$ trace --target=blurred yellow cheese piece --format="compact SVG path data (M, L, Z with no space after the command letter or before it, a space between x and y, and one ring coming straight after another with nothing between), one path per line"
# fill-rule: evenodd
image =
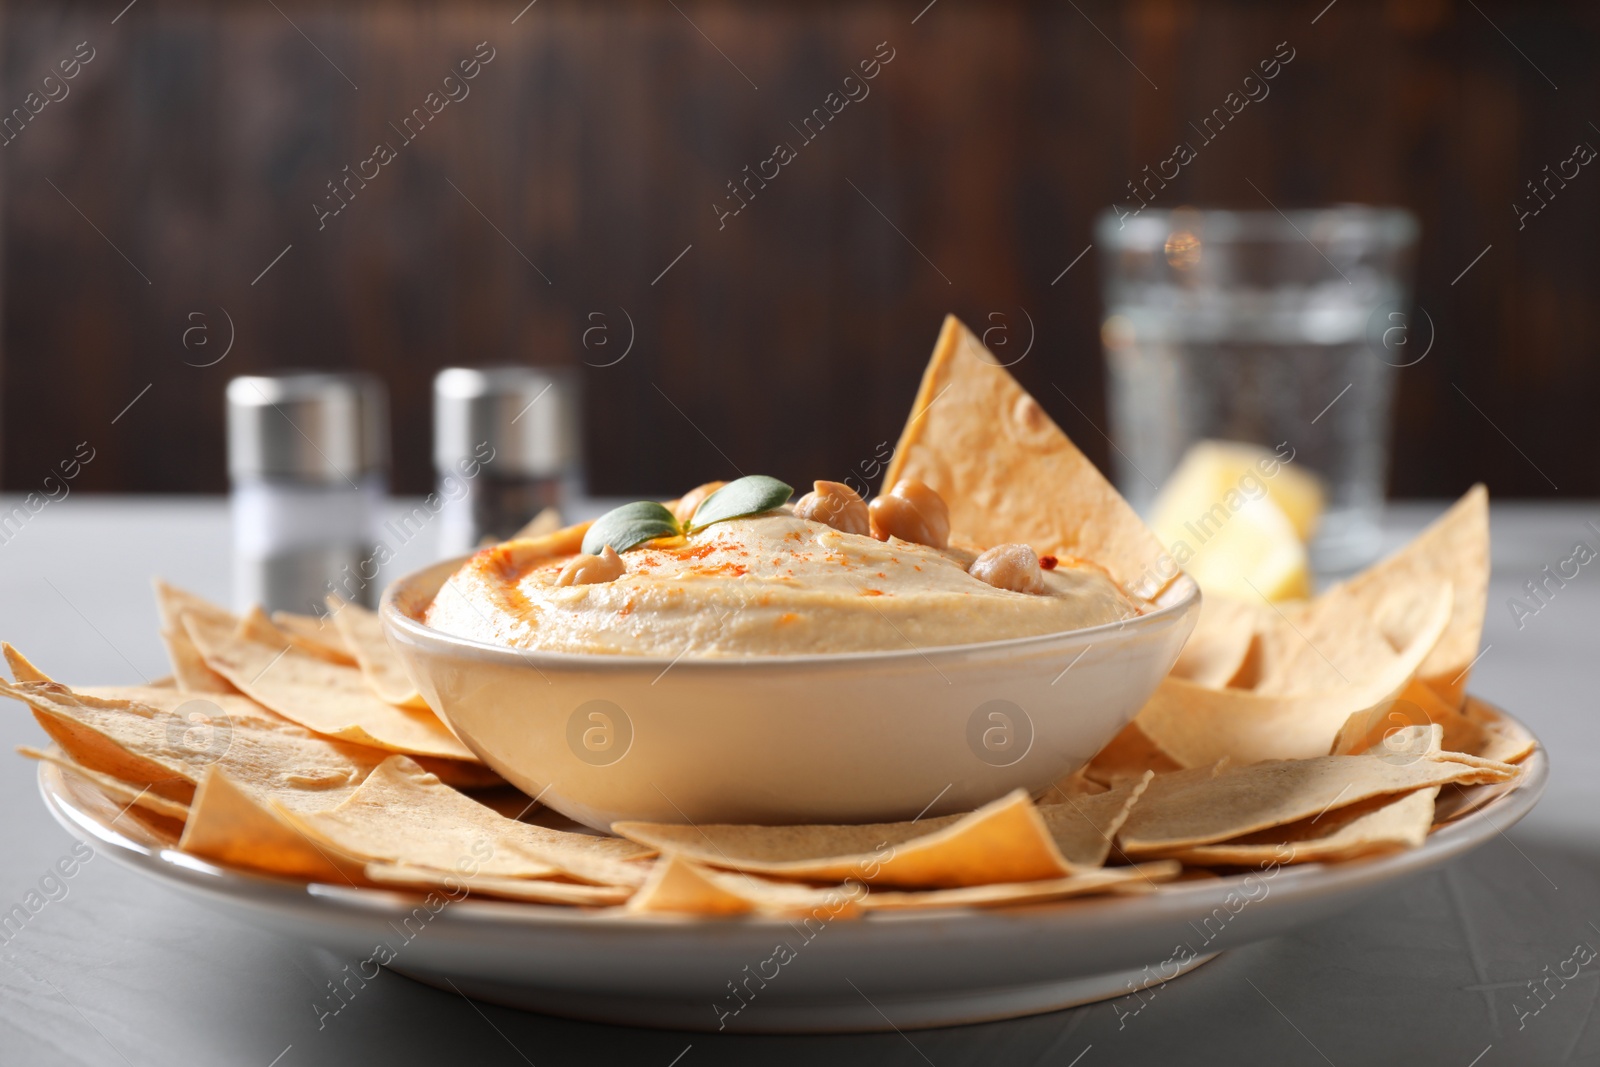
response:
M1155 506L1155 519L1172 518L1180 523L1193 520L1225 500L1231 490L1244 500L1264 495L1272 500L1292 524L1299 539L1307 543L1314 534L1324 506L1324 490L1320 479L1313 473L1292 464L1293 450L1289 451L1287 463L1281 454L1260 446L1208 439L1190 446L1160 494Z
M1227 442L1204 441L1192 446L1157 497L1150 524L1179 562L1207 593L1249 600L1287 600L1310 596L1312 585L1305 546L1322 512L1323 491L1318 478L1287 463L1266 448Z

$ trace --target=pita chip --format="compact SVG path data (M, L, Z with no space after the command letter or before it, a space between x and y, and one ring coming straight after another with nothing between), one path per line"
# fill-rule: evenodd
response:
M328 602L334 624L344 644L355 658L364 677L374 693L385 702L417 710L429 710L398 656L389 644L378 615L359 605L330 596Z
M1196 768L1155 777L1119 831L1119 842L1129 857L1168 857L1199 846L1223 842L1318 815L1377 796L1403 793L1453 782L1474 783L1506 780L1504 772L1424 757L1400 760L1366 754L1256 763L1211 774L1212 768Z
M476 757L430 712L407 709L388 704L372 694L359 670L334 664L286 643L276 645L219 625L198 615L184 614L184 626L210 666L254 700L287 719L316 732L339 739L400 753L474 761Z
M167 652L176 686L180 690L191 693L209 693L236 694L240 691L221 676L207 667L202 656L185 631L162 630L159 636Z
M1418 669L1418 677L1439 692L1447 702L1459 707L1464 697L1468 670L1478 655L1485 614L1490 565L1489 550L1488 494L1484 485L1475 485L1443 515L1397 552L1328 592L1349 595L1361 602L1394 648L1407 647L1427 625L1423 609L1395 593L1424 578L1451 583L1454 595L1452 614L1442 636Z
M1355 804L1318 819L1314 818L1245 836L1230 842L1176 851L1171 856L1188 864L1219 866L1266 866L1274 863L1287 864L1342 861L1386 851L1417 847L1424 842L1433 823L1438 785L1393 798L1386 796Z
M1104 866L1112 848L1115 836L1154 776L1154 772L1146 771L1142 776L1128 780L1103 793L1068 796L1064 794L1049 794L1038 809L1057 847L1070 864L1079 869Z
M487 876L543 878L559 875L596 884L635 886L642 884L649 872L633 860L648 855L648 850L619 839L559 831L510 819L450 788L405 756L391 756L378 766L345 801L332 810L290 812L293 823L329 851L368 861Z
M241 785L216 766L208 767L196 792L179 846L184 851L225 865L251 868L274 874L320 881L351 882L362 868L328 852L294 826L281 811L263 799L260 794Z
M745 914L755 910L755 905L747 898L722 887L708 877L705 869L677 855L668 855L656 863L650 878L628 903L628 910L637 913L660 912L726 916Z
M230 611L197 595L172 585L157 577L153 582L162 629L167 630L182 630L181 618L185 614L194 614L224 625L236 625L239 619Z
M343 647L342 641L330 620L326 625L332 636L328 638L314 638L303 636L304 624L291 624L295 629L286 629L273 620L260 604L256 604L240 616L234 629L234 636L271 645L275 648L290 646L315 658L343 667L358 667L355 657ZM289 618L306 618L285 613L278 613Z
M949 508L952 537L983 546L1023 541L1042 554L1092 559L1133 595L1153 600L1180 573L1163 546L1111 484L1053 422L1041 406L962 323L950 315L945 322L883 484L887 489L903 478L918 478L941 494Z
M1380 795L1294 822L1264 830L1216 845L1203 846L1178 853L1176 857L1191 864L1248 866L1341 861L1379 852L1421 846L1435 820L1435 802L1441 787L1435 784L1398 796ZM1445 728L1436 724L1398 726L1381 737L1365 753L1401 764L1421 758L1458 759L1441 751Z
M1502 714L1487 702L1468 696L1463 705L1462 714L1481 731L1483 736L1477 747L1465 750L1475 755L1509 764L1519 763L1535 750L1538 744L1533 735L1514 720Z
M1258 613L1249 653L1227 685L1265 695L1290 695L1334 690L1383 673L1399 656L1361 607L1325 597L1304 605L1281 608L1264 604ZM1435 594L1435 587L1416 589L1414 595L1426 610Z
M650 878L628 902L627 910L632 913L673 913L728 916L755 913L796 916L815 915L820 919L858 915L864 890L860 885L815 887L772 881L747 874L712 869L672 853L655 862Z
M1203 598L1199 618L1171 672L1173 676L1210 688L1221 688L1229 685L1243 666L1250 651L1261 609L1242 601L1208 594Z
M1160 774L1181 769L1183 765L1161 750L1141 728L1136 720L1127 724L1090 762L1082 771L1088 778L1108 786L1115 786L1128 780L1141 778L1148 770Z
M1326 754L1351 715L1359 711L1380 718L1405 687L1439 638L1451 614L1451 589L1443 583L1434 586L1430 611L1410 646L1384 666L1382 671L1337 688L1302 694L1274 695L1236 689L1212 690L1169 676L1134 720L1155 745L1185 766L1200 766L1226 756L1241 764L1271 759L1300 759Z
M357 659L348 648L331 620L312 615L275 611L269 617L269 621L284 638L303 650L345 666L357 666Z
M54 764L92 783L108 796L128 806L136 805L154 813L181 822L188 818L189 805L153 793L147 786L140 786L85 767L58 751L46 751L27 746L18 746L18 753L28 758Z
M1484 730L1464 714L1448 704L1431 688L1414 679L1395 701L1378 714L1367 711L1353 713L1335 738L1330 754L1354 754L1367 751L1380 744L1388 737L1409 727L1437 725L1441 734L1440 750L1458 753L1478 754L1486 738Z
M793 826L689 825L625 822L613 824L613 832L665 853L676 853L701 864L785 878L822 882L860 881L868 884L913 888L934 888L1064 877L1074 871L1056 845L1049 828L1025 792L1020 789L969 814L907 823Z
M467 876L460 873L399 864L370 863L362 870L366 880L378 886L393 888L438 891L453 901L475 895L529 903L598 907L622 904L634 891L626 887L600 886L545 880L486 876Z
M14 679L19 682L42 682L47 683L55 681L33 664L8 642L0 642L0 651L2 651Z
M862 905L867 911L947 908L954 907L998 907L1037 903L1110 892L1129 893L1148 892L1177 877L1181 870L1181 864L1162 860L1128 866L1088 870L1064 878L1018 883L1004 883L949 889L918 891L873 890L862 899Z
M88 779L64 767L51 762L40 766L39 777L47 788L68 798L81 812L105 827L112 828L123 836L154 851L177 847L184 828L184 821L159 814L141 805L131 805L109 794Z
M340 803L387 754L381 751L320 737L267 711L242 696L184 694L173 690L130 687L75 691L56 683L0 684L0 693L28 704L51 737L78 763L127 781L149 786L156 794L187 803L207 770L216 763L239 785L289 806L316 810Z
M223 677L208 668L180 622L183 613L188 612L208 619L220 626L237 625L237 616L219 606L157 578L153 582L161 622L160 637L167 650L177 687L188 692L213 693L237 693L237 689Z

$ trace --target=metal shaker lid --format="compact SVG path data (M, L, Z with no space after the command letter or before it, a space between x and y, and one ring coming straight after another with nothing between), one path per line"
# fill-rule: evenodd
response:
M233 478L262 478L323 484L359 481L362 476L387 471L389 446L387 393L379 379L364 373L291 373L271 376L245 376L232 379L227 388L227 427L229 470Z
M493 469L501 475L542 477L563 474L578 461L578 401L576 376L566 369L503 366L488 368L448 368L439 372L434 381L434 456L436 471L447 472L464 459L484 459L480 452L485 445L493 449Z

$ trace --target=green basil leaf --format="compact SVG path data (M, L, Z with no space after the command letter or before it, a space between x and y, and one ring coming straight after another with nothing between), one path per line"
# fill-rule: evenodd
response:
M581 548L585 554L598 555L604 546L609 544L616 552L624 552L642 543L659 537L674 536L681 532L674 515L662 504L652 501L638 501L615 508L594 522L585 535Z
M792 487L768 476L757 475L741 477L725 485L708 496L699 506L685 528L685 532L693 532L714 523L762 513L778 507L787 502L793 493Z

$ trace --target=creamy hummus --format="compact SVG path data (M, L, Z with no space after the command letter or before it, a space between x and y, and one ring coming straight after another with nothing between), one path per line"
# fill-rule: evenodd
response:
M1113 622L1139 614L1139 607L1102 571L1090 564L1065 559L1044 573L1044 594L1016 593L994 587L966 573L974 553L844 533L785 510L718 523L691 535L652 542L623 553L627 572L612 582L558 587L555 580L571 556L547 556L520 565L504 546L479 552L448 579L423 619L430 626L465 638L542 651L643 655L729 657L908 650L1047 634Z

